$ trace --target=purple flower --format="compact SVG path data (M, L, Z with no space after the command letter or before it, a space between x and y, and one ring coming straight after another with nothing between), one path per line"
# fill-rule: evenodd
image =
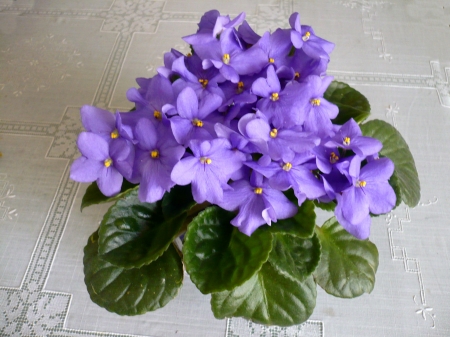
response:
M175 116L170 119L173 134L178 143L186 146L191 139L211 139L215 137L214 124L206 119L208 115L220 106L222 99L216 95L208 95L201 101L199 107L199 102L196 94L192 88L187 87L178 95L177 102L177 108L178 116Z
M289 127L302 124L304 120L304 114L300 111L298 109L297 105L302 94L302 91L298 83L293 83L289 84L281 91L281 85L274 68L271 64L267 69L267 78L259 78L252 84L252 92L258 96L262 97L257 103L257 107L268 119L276 128Z
M80 109L81 121L86 131L94 133L100 136L109 142L114 139L123 138L130 140L132 139L132 131L130 127L123 124L122 121L121 114L117 112L115 115L106 110L87 105L85 105Z
M328 59L330 54L334 48L334 44L319 37L315 35L312 27L304 25L300 25L300 17L298 13L294 13L290 16L289 21L292 29L291 32L291 40L296 49L301 49L308 55L313 58L323 58Z
M304 82L306 86L304 88L305 93L302 97L304 98L302 107L305 114L305 119L304 126L306 131L314 132L321 137L324 138L333 134L333 126L331 120L337 116L339 112L338 107L323 98L324 93L333 79L332 77L328 76L324 78L320 78L319 76L311 75Z
M171 174L171 178L177 185L185 185L192 184L192 192L194 200L198 203L206 201L211 203L218 204L223 200L223 190L229 188L227 182L233 173L241 168L242 164L238 157L233 155L232 149L229 141L223 138L209 140L194 140L190 141L189 146L193 154L192 156L187 156L176 164Z
M101 192L106 196L111 196L116 194L120 191L123 180L123 176L131 176L132 167L132 163L134 156L134 150L125 139L118 139L114 142L109 143L103 138L96 134L88 132L83 132L78 136L77 144L82 156L74 161L71 167L70 178L79 182L91 182L96 181Z
M310 170L315 169L315 165L308 164L309 160L315 158L311 155L307 154L297 155L291 158L287 157L280 161L272 162L266 166L261 166L254 162L244 163L269 179L269 183L272 188L284 191L293 188L294 192L298 199L300 205L305 199L305 197L309 199L316 199L326 194L323 184Z
M367 239L370 233L370 226L371 222L369 212L375 214L383 214L389 212L395 206L396 196L394 191L388 181L394 170L394 165L390 159L386 158L382 158L368 163L352 176L352 185L342 192L342 195L337 195L337 205L335 211L335 215L340 224L351 234L360 239Z
M276 223L278 219L283 219L293 217L297 212L297 207L286 198L283 193L270 187L267 180L259 173L253 172L249 180L239 180L231 183L231 189L224 192L223 201L219 203L219 206L227 210L232 211L239 209L239 213L235 218L231 220L231 224L237 227L243 233L249 236L260 226L266 224L271 225L272 221Z
M368 156L373 155L379 152L382 147L382 143L378 140L374 138L362 136L361 130L358 124L352 119L351 119L343 125L336 133L334 137L325 145L336 146L346 149L351 150L359 156L364 159Z
M293 157L295 153L301 153L312 149L319 144L320 139L310 133L302 132L300 127L286 128L274 128L269 125L265 116L258 112L255 114L247 114L241 118L238 125L240 132L248 138L259 150L263 154L267 154L274 160L281 160L282 157L288 156Z
M230 28L223 31L220 36L220 41L217 41L217 44L211 43L205 50L203 55L199 55L203 60L203 68L207 69L213 66L219 70L223 77L234 83L239 83L239 75L250 75L261 71L263 67L267 64L267 57L259 46L255 45L246 50L243 50L238 41L235 31L231 28Z
M278 29L273 33L266 32L258 42L258 43L262 50L266 53L267 57L267 64L274 64L277 68L287 63L288 57L291 47L290 35L288 31L280 29Z
M169 191L175 184L170 177L171 172L176 163L179 161L185 152L185 148L177 143L173 137L169 128L163 127L157 129L148 119L143 118L137 124L135 130L136 140L137 138L135 166L140 176L139 199L144 202L152 203L161 199L166 191Z

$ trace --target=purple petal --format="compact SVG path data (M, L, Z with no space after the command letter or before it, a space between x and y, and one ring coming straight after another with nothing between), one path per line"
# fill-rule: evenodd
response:
M178 96L177 101L177 109L180 116L191 120L197 116L198 110L198 100L194 90L190 87L186 87L186 88L182 90Z
M173 169L171 173L171 180L175 182L176 184L181 185L187 185L191 183L195 176L198 169L200 169L199 164L199 159L192 156L190 156L183 159L176 164Z
M102 170L100 175L97 180L97 183L100 190L105 196L112 196L120 192L123 180L123 176L113 167L111 166L109 167L104 167Z
M103 163L95 160L88 159L85 157L80 157L75 160L71 166L70 173L70 178L75 181L83 183L93 182L99 177L100 173L104 166Z
M107 141L98 135L93 133L87 132L82 132L78 137L77 141L77 145L81 153L87 158L99 161L103 161L109 157L109 146Z
M112 132L115 128L115 120L114 116L111 112L98 108L92 106L84 105L80 111L82 124L86 130L98 134L108 134Z
M369 202L365 194L360 187L352 187L342 193L342 213L345 219L354 224L363 221L365 217L369 214Z
M392 210L395 205L396 201L396 196L394 191L390 184L386 181L387 182L376 182L370 183L369 181L363 189L365 192L369 201L369 208L371 213L376 214L383 214L388 212Z

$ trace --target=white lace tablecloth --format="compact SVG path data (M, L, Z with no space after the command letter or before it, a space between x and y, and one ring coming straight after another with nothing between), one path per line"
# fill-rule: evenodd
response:
M450 0L335 0L298 1L294 0L72 0L0 0L0 178L0 336L78 336L221 337L377 336L450 336L450 173ZM300 12L302 23L312 25L319 36L336 43L329 68L336 79L349 83L369 98L372 106L372 117L387 121L397 128L407 141L415 158L422 185L422 200L416 208L402 205L390 214L374 220L371 237L380 251L380 264L374 292L352 300L332 298L319 289L315 312L306 324L288 329L267 328L238 319L216 320L209 309L209 296L203 296L187 278L180 295L162 310L135 317L119 317L91 303L83 281L83 248L89 236L97 227L107 206L88 208L80 212L80 202L86 186L69 180L70 162L78 156L75 141L80 130L79 109L83 104L91 104L111 110L132 108L125 96L126 89L135 85L134 78L154 75L157 67L163 64L163 54L173 47L185 53L189 48L180 37L194 32L202 13L214 8L233 16L245 10L249 21L260 33L280 26L288 27L288 17L294 11Z

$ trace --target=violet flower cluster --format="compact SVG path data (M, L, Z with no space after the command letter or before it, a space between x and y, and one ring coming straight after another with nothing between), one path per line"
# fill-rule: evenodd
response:
M164 65L153 78L137 78L138 87L127 91L127 98L137 106L134 111L112 113L86 105L81 110L82 123L87 131L80 134L77 144L82 155L71 166L71 178L80 182L97 182L99 189L108 197L120 192L123 178L139 185L139 197L142 202L157 202L175 185L191 185L193 198L198 203L208 202L238 213L231 223L248 236L260 226L294 216L299 208L282 193L292 188L299 206L307 199L325 203L336 202L335 215L340 224L357 238L364 239L369 236L371 215L389 212L395 206L396 196L388 181L394 170L393 163L387 158L377 158L382 145L378 140L363 136L357 123L352 119L343 125L335 125L331 122L338 114L338 107L322 97L333 79L325 74L334 44L318 37L310 26L301 25L299 13L292 14L289 20L290 28L267 32L260 36L248 25L244 12L232 20L213 9L203 15L195 34L183 38L192 48L192 54L184 55L174 49L164 55Z

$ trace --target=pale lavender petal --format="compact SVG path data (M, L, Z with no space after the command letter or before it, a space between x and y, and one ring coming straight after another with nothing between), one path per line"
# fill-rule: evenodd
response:
M115 129L115 119L114 115L110 112L102 109L91 106L86 105L81 108L80 112L81 116L81 121L83 125L86 130L98 134L108 134Z
M70 171L70 178L75 181L83 183L93 182L99 177L100 173L104 166L102 162L95 160L89 159L85 157L78 158L72 163Z
M191 183L195 176L197 170L202 168L199 165L199 159L190 155L189 157L184 158L177 163L174 167L171 173L171 180L175 182L176 184L181 185L187 185Z
M120 191L122 184L123 180L123 176L112 166L108 167L104 167L102 170L100 175L97 180L97 183L100 190L105 196L111 196L116 194Z
M371 213L376 214L382 214L386 213L390 211L394 208L396 201L396 196L394 191L390 184L386 181L387 182L367 182L366 186L362 188L365 192L369 201L369 208Z
M366 196L360 187L352 187L342 193L342 213L345 219L346 219L351 223L360 223L369 213L369 203Z
M100 136L96 134L88 132L82 132L78 137L77 141L77 145L81 153L86 157L90 159L101 161L105 160L105 159L109 158L109 146L107 141Z

